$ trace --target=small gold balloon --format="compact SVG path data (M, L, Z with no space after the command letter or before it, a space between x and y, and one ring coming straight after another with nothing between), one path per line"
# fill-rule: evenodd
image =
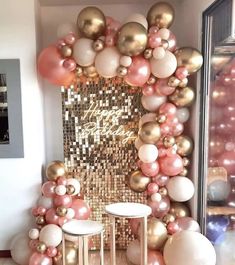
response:
M128 69L127 68L123 66L119 66L117 70L117 75L121 77L126 76L128 72Z
M56 208L56 214L61 217L64 217L65 216L67 212L67 208L63 206L60 206Z
M147 45L148 38L147 35L147 31L143 25L136 22L128 22L122 26L118 34L117 46L119 50L122 54L130 56L134 56L138 55L144 51Z
M62 45L61 52L62 57L71 57L73 52L72 48L70 46L66 45L64 45L63 47Z
M189 217L190 215L190 211L189 209L185 204L177 202L171 202L171 205L169 213L174 215L176 218Z
M152 75L151 75L147 82L147 84L152 85L156 83L156 77Z
M73 242L67 241L65 241L65 264L68 265L77 265L78 263L78 251L76 246ZM62 259L62 246L61 243L58 247L58 252L57 256L53 258L53 264L56 265L61 265L63 264Z
M168 194L168 192L166 188L165 187L161 187L158 192L162 197L169 195Z
M148 185L151 181L151 178L148 177L143 175L141 171L137 170L130 175L129 179L129 183L130 189L134 191L135 192L140 193L146 191Z
M175 143L175 138L172 136L166 136L165 138L164 136L163 143L166 148L168 148L172 147Z
M150 218L149 218L147 226L147 241L148 247L149 249L160 250L164 245L168 237L166 227L163 222L162 223L159 219L152 217Z
M55 181L58 177L62 177L66 176L67 172L67 171L63 162L59 161L54 161L50 163L47 167L46 171L46 175L48 179L48 180Z
M183 166L186 167L190 165L190 160L186 157L184 157L183 160Z
M92 66L84 67L83 72L83 73L86 77L93 78L98 76L98 74L94 65L90 65Z
M166 115L160 114L157 118L157 122L160 123L160 124L165 122L167 118Z
M66 192L68 195L72 195L75 191L75 187L72 185L67 185L66 188Z
M166 214L163 218L162 221L167 224L171 222L174 222L175 220L175 219L174 215L170 214Z
M96 7L92 6L91 6L84 8L79 14L77 20L77 26L80 33L87 38L95 40L99 37L104 34L106 26L106 20L104 15L102 11Z
M188 84L188 78L185 78L181 80L178 86L182 88L186 87Z
M37 216L36 219L36 224L39 225L44 225L46 223L45 220L44 216Z
M186 177L188 174L188 170L185 168L183 168L183 169L180 173L179 175L182 176Z
M39 242L36 248L37 252L42 253L44 253L46 251L47 247L45 243L41 242Z
M160 139L161 135L161 130L159 124L156 122L147 122L143 124L139 132L139 136L142 141L147 144L154 144Z
M171 77L170 77L168 81L168 85L172 87L177 87L180 83L181 81L175 77L173 76Z
M145 59L149 59L152 58L153 54L153 50L149 48L145 50L144 53L144 57Z
M100 39L96 40L93 44L93 49L97 52L98 52L104 49L104 41Z
M77 67L76 69L76 73L77 77L80 77L83 73L83 68L81 67Z
M186 88L177 88L173 94L169 96L169 100L173 103L178 107L183 107L190 106L193 102L195 98L195 93L193 89L189 87L184 87Z
M183 135L181 135L177 137L176 138L177 152L180 156L187 156L191 154L193 150L193 142L191 138L187 136Z
M177 60L177 66L183 66L187 69L189 74L191 74L198 71L201 67L203 63L203 58L201 54L197 49L189 47L182 47L175 51L175 55Z
M169 4L165 2L158 2L151 7L147 15L147 19L149 26L149 27L154 26L156 26L160 28L168 28L172 25L174 18L174 11L173 7Z

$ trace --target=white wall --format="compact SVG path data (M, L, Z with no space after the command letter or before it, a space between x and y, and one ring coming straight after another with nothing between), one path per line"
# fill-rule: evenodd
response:
M36 48L35 23L34 0L2 0L0 10L0 59L16 58L20 58L21 70L22 102L23 120L24 147L25 155L24 159L0 159L0 250L9 249L9 244L12 236L22 230L27 229L31 226L31 216L29 210L34 204L39 195L39 185L41 182L41 168L44 161L44 137L43 108L42 93L37 83L36 66Z

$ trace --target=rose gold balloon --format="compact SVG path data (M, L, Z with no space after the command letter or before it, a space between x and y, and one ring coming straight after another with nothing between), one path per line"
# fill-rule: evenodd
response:
M91 210L85 201L80 199L75 199L77 200L74 200L71 207L75 212L75 217L73 218L80 220L86 220L90 217L91 211Z
M162 256L161 252L157 251L148 250L148 261L147 265L165 265L164 259L163 258L163 254Z
M157 161L156 161L152 163L144 163L142 162L140 166L141 170L143 173L145 175L149 177L153 177L157 175L159 171L159 165Z
M166 96L170 95L174 92L176 88L172 86L169 86L168 83L169 79L167 78L165 79L158 79L154 87L156 92L160 94L161 95Z
M189 217L181 217L183 218L179 218L176 220L176 224L177 223L179 227L179 231L184 230L192 231L196 232L200 232L200 227L199 225L193 218Z
M152 210L152 215L157 218L161 218L168 213L168 212L170 208L170 201L169 197L165 196L166 197L162 197L162 198L159 202L153 201L150 198L147 203L151 208Z
M67 195L61 195L63 196L57 195L54 197L54 204L56 207L63 206L67 207L67 208L71 207L72 203L72 198L71 196L66 194Z
M42 51L39 56L38 59L38 70L41 76L46 79L51 83L55 85L62 86L66 86L71 85L75 77L75 74L66 69L63 65L64 61L56 47L52 46L50 46Z
M137 170L130 175L129 179L129 183L130 189L134 191L135 192L140 193L146 191L148 185L151 181L151 178L143 175L143 173L141 171Z
M170 31L170 36L168 40L167 39L168 43L168 50L172 52L174 52L176 49L176 45L177 43L175 35L171 32Z
M167 184L169 180L169 176L163 175L160 173L160 174L153 178L153 181L161 187L166 186L166 184Z
M29 264L30 265L52 265L52 259L46 255L45 254L41 254L36 252L30 257Z
M159 124L156 122L148 122L143 124L139 132L139 136L142 141L147 144L154 144L159 140L161 136L161 132Z
M53 208L52 208L48 210L45 217L46 218L46 222L49 224L53 224L58 225L59 219L59 217L56 213L55 209Z
M159 159L160 171L164 174L168 176L175 176L179 174L183 169L183 163L182 159L179 155L175 154L174 154L170 156L163 157Z
M42 186L42 192L45 197L51 198L55 196L55 192L56 184L54 181L49 181L45 182Z
M170 235L172 235L180 230L179 227L178 223L176 222L170 222L167 226L167 230Z
M187 217L191 216L190 215L190 211L189 209L185 204L176 202L172 202L171 205L169 213L173 214L176 218Z

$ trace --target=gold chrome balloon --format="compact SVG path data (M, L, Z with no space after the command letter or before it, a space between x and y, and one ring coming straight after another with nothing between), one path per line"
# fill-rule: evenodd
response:
M178 86L182 88L186 87L188 84L188 78L185 78L181 80Z
M72 185L67 185L66 188L66 192L69 196L70 195L74 194L75 190L75 187Z
M44 253L46 251L47 247L45 243L41 242L38 243L36 248L37 252L42 253Z
M77 77L80 77L83 73L83 68L79 66L76 68L76 73Z
M63 45L65 46L62 46L61 50L60 50L62 57L71 57L73 52L72 48L67 45Z
M167 118L166 115L162 114L160 114L157 118L157 122L161 124L165 122Z
M193 150L193 142L191 138L187 136L183 135L181 135L177 137L176 138L177 152L180 156L187 156L191 154Z
M195 93L193 89L189 87L184 87L186 88L177 88L173 94L169 96L169 100L173 103L178 107L183 107L190 106L193 102L195 98Z
M153 54L153 50L149 48L145 50L144 53L144 57L145 59L149 59L152 58Z
M78 263L78 251L76 246L73 242L67 241L65 243L65 254L66 252L65 260L65 264L68 265L77 265ZM57 256L53 258L53 264L56 265L62 265L62 246L61 243L58 247L58 252Z
M175 87L177 87L180 83L181 81L175 77L173 76L169 78L168 82L168 86Z
M175 219L174 215L170 214L166 214L162 219L163 222L167 224L171 222L174 222L175 220Z
M152 217L148 219L147 230L147 241L148 247L149 249L160 250L164 245L168 237L166 227L163 222L162 223L159 219Z
M96 40L93 44L93 49L97 52L98 52L104 49L104 41L100 39Z
M162 197L169 195L168 194L168 192L166 188L165 187L161 187L158 192Z
M149 27L154 26L156 26L160 28L168 28L172 25L174 18L174 11L173 7L169 4L165 2L158 2L151 7L147 15L147 19L149 26Z
M161 132L160 127L158 123L153 121L154 122L147 122L143 124L139 132L139 136L142 141L147 144L154 144L159 140L161 136Z
M143 175L141 171L137 170L130 175L129 179L129 183L130 189L134 191L135 192L140 193L146 191L148 185L151 181L151 178L148 177Z
M177 49L174 54L175 54L177 61L177 66L183 66L187 69L189 74L191 74L198 71L201 67L203 63L203 58L201 54L197 49L189 47L183 47L178 49Z
M181 171L179 175L182 176L186 177L188 174L188 169L187 168L183 168L183 170Z
M179 202L171 202L171 205L169 213L174 215L177 218L185 217L189 217L190 215L190 211L188 207L184 204Z
M183 166L186 167L190 165L190 160L186 157L184 157L183 160Z
M102 11L96 7L92 6L91 6L84 8L79 14L77 20L77 26L80 33L87 38L95 40L99 37L104 34L106 26L106 20L104 15Z
M126 76L128 72L128 69L127 68L123 66L119 66L117 70L117 75L120 77Z
M63 206L60 206L56 208L56 214L61 217L64 217L65 216L67 212L67 208Z
M98 74L94 65L90 65L92 66L84 67L83 72L83 73L86 77L93 78L98 76Z
M37 216L36 219L36 224L39 225L44 225L46 222L44 216Z
M121 27L118 34L117 47L122 54L130 56L134 56L138 55L144 51L147 45L148 38L147 35L147 31L144 26L136 22L128 22Z
M168 148L172 147L175 143L175 138L172 136L167 136L165 137L164 137L163 141L164 147Z
M152 75L151 75L147 82L147 84L152 85L156 83L156 77Z
M50 163L47 167L46 171L46 175L48 179L48 180L55 181L58 177L62 177L66 176L67 172L67 171L63 162L59 161L54 161Z

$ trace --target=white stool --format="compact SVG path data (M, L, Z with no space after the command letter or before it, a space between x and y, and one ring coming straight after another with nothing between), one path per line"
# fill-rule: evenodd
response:
M78 265L89 265L88 258L88 237L100 234L101 245L100 250L100 265L104 265L104 249L103 236L104 228L102 224L98 222L94 221L86 220L70 220L72 221L68 222L62 226L63 236L62 242L63 260L63 265L66 265L65 258L65 236L67 235L71 236L78 237L79 243L79 261Z
M111 261L111 265L116 265L116 253L115 232L115 218L126 218L130 219L135 218L140 218L142 219L141 226L141 265L147 265L147 218L152 212L151 208L148 206L143 204L137 203L114 203L116 204L111 204L107 206L106 206L105 210L108 215L109 215L110 219L111 230L110 235L110 239Z

